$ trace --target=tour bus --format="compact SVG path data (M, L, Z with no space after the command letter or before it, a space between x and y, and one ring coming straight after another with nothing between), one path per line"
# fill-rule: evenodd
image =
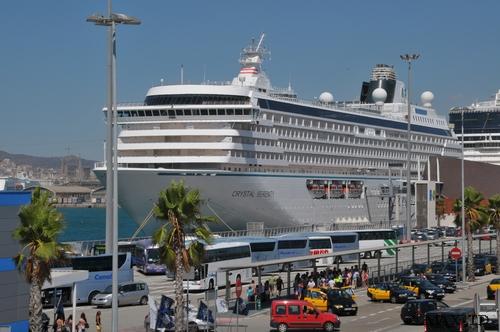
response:
M248 236L246 237L239 237L235 238L231 237L223 238L217 238L215 242L229 242L231 241L248 242L250 245L252 262L263 262L276 259L278 258L277 245L276 239L265 237L254 237ZM261 268L261 273L267 273L276 272L280 270L278 263L273 265L268 265Z
M359 238L359 250L366 250L361 254L365 258L379 257L391 257L395 255L395 249L388 249L380 251L369 250L370 248L381 247L388 247L393 246L398 244L397 231L393 229L374 229L370 230L362 230L350 231L357 233Z
M252 262L250 246L249 242L234 242L219 242L205 246L205 252L200 266L192 268L189 273L184 274L184 290L203 290L212 289L226 285L226 271L219 271L220 268L235 267L242 267L229 272L229 282L233 285L239 277L242 283L249 283L252 279L252 270L250 266Z
M326 236L330 237L332 244L333 253L351 250L358 250L360 247L357 233L344 231L324 231L326 232L321 232L311 233L317 236ZM340 263L350 261L357 261L358 257L357 254L349 254L347 255L337 256L333 259L333 263Z
M277 237L276 238L277 242L277 246L278 258L280 259L311 255L309 245L309 241L308 237L302 234L287 234ZM307 268L311 267L311 261L298 261L296 262L291 262L293 268ZM285 267L283 264L282 268L284 271Z
M54 268L54 270L60 269L65 270L71 269L74 270L86 270L90 273L87 280L80 281L76 283L76 303L91 303L92 298L111 284L112 280L112 255L106 254L107 255L71 257L71 267L61 268ZM130 253L124 254L118 254L118 282L121 283L133 281L133 272L131 262L131 257ZM54 294L54 288L43 289L42 297L50 300L50 294ZM63 294L71 294L71 285L66 285L58 288L61 289ZM72 296L62 296L69 300Z
M150 242L138 241L140 242L135 243L134 254L133 253L134 262L138 270L145 274L166 274L166 266L160 263L160 254L158 245L155 245Z

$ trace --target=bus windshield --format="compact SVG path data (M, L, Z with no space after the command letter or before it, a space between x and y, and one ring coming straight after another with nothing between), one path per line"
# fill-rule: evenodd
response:
M149 248L147 249L148 263L158 263L160 259L159 249L157 248Z

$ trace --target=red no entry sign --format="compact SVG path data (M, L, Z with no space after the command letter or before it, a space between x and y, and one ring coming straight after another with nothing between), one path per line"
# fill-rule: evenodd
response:
M457 247L455 247L450 250L450 257L455 260L457 260L461 258L462 254L461 250Z

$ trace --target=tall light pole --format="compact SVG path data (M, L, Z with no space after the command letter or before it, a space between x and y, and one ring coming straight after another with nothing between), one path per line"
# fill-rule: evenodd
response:
M462 108L461 113L461 172L461 217L462 215L461 226L462 229L461 234L462 258L462 282L466 282L466 261L465 248L466 250L465 241L465 202L464 195L465 197L464 190L464 108ZM468 253L469 255L473 253Z
M402 60L408 63L407 101L407 163L407 177L406 210L406 230L405 237L407 241L411 240L411 117L411 100L410 96L411 88L410 90L411 82L411 67L412 61L416 61L420 56L419 54L406 54L399 56Z
M118 192L117 188L118 166L117 137L118 136L116 102L116 24L140 25L141 21L137 19L123 14L112 13L112 0L108 0L108 16L95 14L87 18L87 22L92 22L98 25L109 27L108 50L108 69L108 92L107 125L106 163L106 253L112 252L112 332L118 332Z

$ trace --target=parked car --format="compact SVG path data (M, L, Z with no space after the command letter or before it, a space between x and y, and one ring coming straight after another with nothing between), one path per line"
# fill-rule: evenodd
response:
M416 299L416 295L414 292L410 291L396 283L381 283L372 286L367 289L367 294L370 299L374 301L389 301L393 303L398 303L405 302L412 299Z
M149 290L147 284L143 282L128 282L119 285L118 290L118 305L122 305L137 304L146 305L148 302L148 298ZM91 304L100 307L106 307L112 305L112 287L110 284L103 292L99 293L92 298Z
M418 298L422 299L429 298L441 300L445 295L443 290L430 282L428 280L416 277L401 277L399 282L402 286L416 294Z
M462 307L460 308L447 308L445 309L428 311L425 315L424 330L428 332L440 332L444 331L449 332L467 332L478 331L478 324L479 326L479 331L484 331L484 326L481 324L486 321L486 316L477 316L474 311L474 308L470 307Z
M420 325L424 323L424 317L426 312L434 310L438 310L448 308L448 306L446 303L438 301L434 299L419 299L415 300L410 300L405 303L401 310L400 316L404 324L415 324Z
M498 330L498 314L496 308L496 306L494 302L481 302L480 305L479 315L482 316L486 317L486 319L483 324L486 330L487 329L491 329Z
M497 279L493 279L487 287L487 297L490 301L491 300L495 299L495 294L497 289L500 289L500 278L495 278Z
M447 279L441 274L426 274L426 277L428 281L429 281L440 288L446 293L454 293L456 290L456 284L451 281Z
M270 323L270 328L277 328L279 332L285 332L289 329L297 329L301 330L308 329L323 329L324 331L331 332L340 327L340 321L337 315L330 313L323 313L306 301L300 300L272 300L270 315L271 316Z

